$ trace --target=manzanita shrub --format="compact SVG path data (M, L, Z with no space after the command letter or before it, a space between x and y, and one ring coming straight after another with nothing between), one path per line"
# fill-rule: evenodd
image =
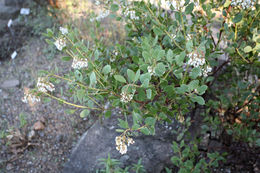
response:
M92 40L83 40L78 29L71 27L61 27L59 32L55 33L49 29L45 35L50 38L46 41L67 55L61 59L68 61L72 61L71 70L62 77L52 72L47 72L38 79L37 87L25 93L24 101L33 104L43 97L49 97L78 108L82 108L81 117L88 116L92 109L103 116L110 117L113 108L119 108L125 117L118 119L120 128L116 130L121 133L116 139L116 149L122 154L127 153L127 146L134 143L133 136L140 132L146 135L155 135L155 122L171 122L174 118L181 122L185 122L186 116L189 111L199 105L205 105L205 100L203 96L209 87L213 88L218 75L227 66L231 69L235 66L259 67L260 34L259 27L259 4L254 0L184 0L156 1L142 0L138 1L116 0L109 0L104 2L96 1L96 5L102 7L103 11L98 15L94 15L89 19L98 29L102 20L110 18L124 25L126 37L123 42L104 44L102 37L97 37L96 33L91 33ZM56 95L54 83L60 80L67 81L69 88L67 94L74 98L74 103L64 100ZM131 126L126 119L133 118ZM222 62L220 57L225 57ZM260 84L254 83L255 86Z

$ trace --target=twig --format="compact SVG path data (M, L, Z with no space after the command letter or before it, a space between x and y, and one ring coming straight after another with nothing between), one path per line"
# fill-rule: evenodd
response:
M221 70L224 66L230 62L230 59L229 59L223 63L213 72L212 76L214 76L214 80L210 83L209 82L208 87L212 86L215 81L216 81L217 77L216 76L217 72Z
M235 49L238 54L246 63L251 63L249 61L245 59L245 58L240 52L237 47L236 49Z
M43 92L42 93L50 97L63 103L69 105L79 108L87 109L98 110L102 110L99 108L93 108L85 106L79 105L74 104L66 101L60 98L54 96L50 94Z

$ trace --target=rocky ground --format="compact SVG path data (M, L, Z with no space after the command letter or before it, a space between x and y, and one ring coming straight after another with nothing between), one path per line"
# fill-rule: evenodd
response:
M47 45L42 41L34 38L28 41L26 46L22 47L19 55L14 60L2 62L0 66L0 79L1 85L0 112L1 134L7 137L8 141L1 139L0 170L4 172L58 172L67 159L71 149L80 136L91 122L81 119L76 113L69 115L65 111L68 107L61 105L54 101L47 103L41 103L33 108L21 101L24 94L24 87L34 87L38 68L47 70L52 69L56 66L67 69L69 64L60 64L60 59L49 60L42 54L42 48ZM45 65L49 63L49 67Z
M51 55L46 53L50 49L43 39L39 39L39 35L34 35L29 32L25 32L21 34L22 30L28 29L25 24L13 26L11 29L17 34L11 39L11 31L7 27L8 20L12 18L14 20L18 18L20 8L16 6L5 6L3 1L0 1L0 14L2 14L6 14L4 17L1 15L1 32L0 43L7 43L7 40L11 40L1 52L0 65L0 172L33 172L37 173L44 172L60 172L69 155L71 150L81 135L93 122L79 117L77 111L72 114L68 114L66 110L70 108L53 101L49 102L43 102L33 107L31 107L21 101L25 88L34 88L39 70L50 70L59 69L61 73L70 68L70 62L66 63L62 63L60 59L61 55L55 54L54 58L48 57ZM9 58L15 49L18 55L13 59ZM62 83L59 87L63 87ZM0 45L3 49L3 44ZM11 14L10 9L13 10ZM16 37L20 34L22 36Z

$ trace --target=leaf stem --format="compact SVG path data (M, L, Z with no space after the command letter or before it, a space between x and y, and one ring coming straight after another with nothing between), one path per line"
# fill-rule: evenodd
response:
M245 59L245 58L240 52L238 48L236 48L236 51L241 58L247 63L251 63L249 61Z
M184 75L183 79L181 83L182 85L184 83L187 75L188 70L190 65L188 64L186 69Z
M94 72L104 81L105 81L103 77L98 71L96 68L96 66L89 57L88 59L90 63L91 63L94 68ZM74 43L69 37L65 36L70 42L73 46L75 46L76 49L82 57L86 57L84 55L78 47L77 46L76 47ZM98 80L102 86L104 86L102 82L99 80ZM94 51L93 50L91 57L92 57Z
M254 17L249 26L249 30L250 29L254 21L258 15L260 11L260 10L258 10Z
M63 103L69 105L79 108L89 109L96 110L101 110L103 109L97 108L93 108L85 106L74 104L66 101L60 98L54 96L48 93L42 92L40 92L48 96L49 97L50 97Z
M186 42L186 33L184 24L183 19L182 13L180 8L179 13L180 11L181 21L181 22L183 30L185 40Z
M94 90L99 91L106 91L108 90L93 88L89 87L82 84L78 82L73 81L70 79L63 77L60 76L55 74L51 74L48 76L51 76L65 80L70 82L73 83L73 82L82 87L86 89Z

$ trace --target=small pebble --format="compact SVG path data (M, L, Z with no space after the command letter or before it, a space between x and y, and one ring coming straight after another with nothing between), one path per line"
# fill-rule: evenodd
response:
M10 163L8 163L6 167L6 170L11 171L9 170L13 169L13 165Z
M40 137L44 137L44 133L45 132L41 131L38 133Z
M21 8L20 13L22 15L29 15L30 13L30 9L28 8Z
M28 133L28 139L31 140L35 137L35 132L36 131L32 130Z
M44 124L40 121L38 121L33 125L33 129L36 130L43 130L45 128Z

